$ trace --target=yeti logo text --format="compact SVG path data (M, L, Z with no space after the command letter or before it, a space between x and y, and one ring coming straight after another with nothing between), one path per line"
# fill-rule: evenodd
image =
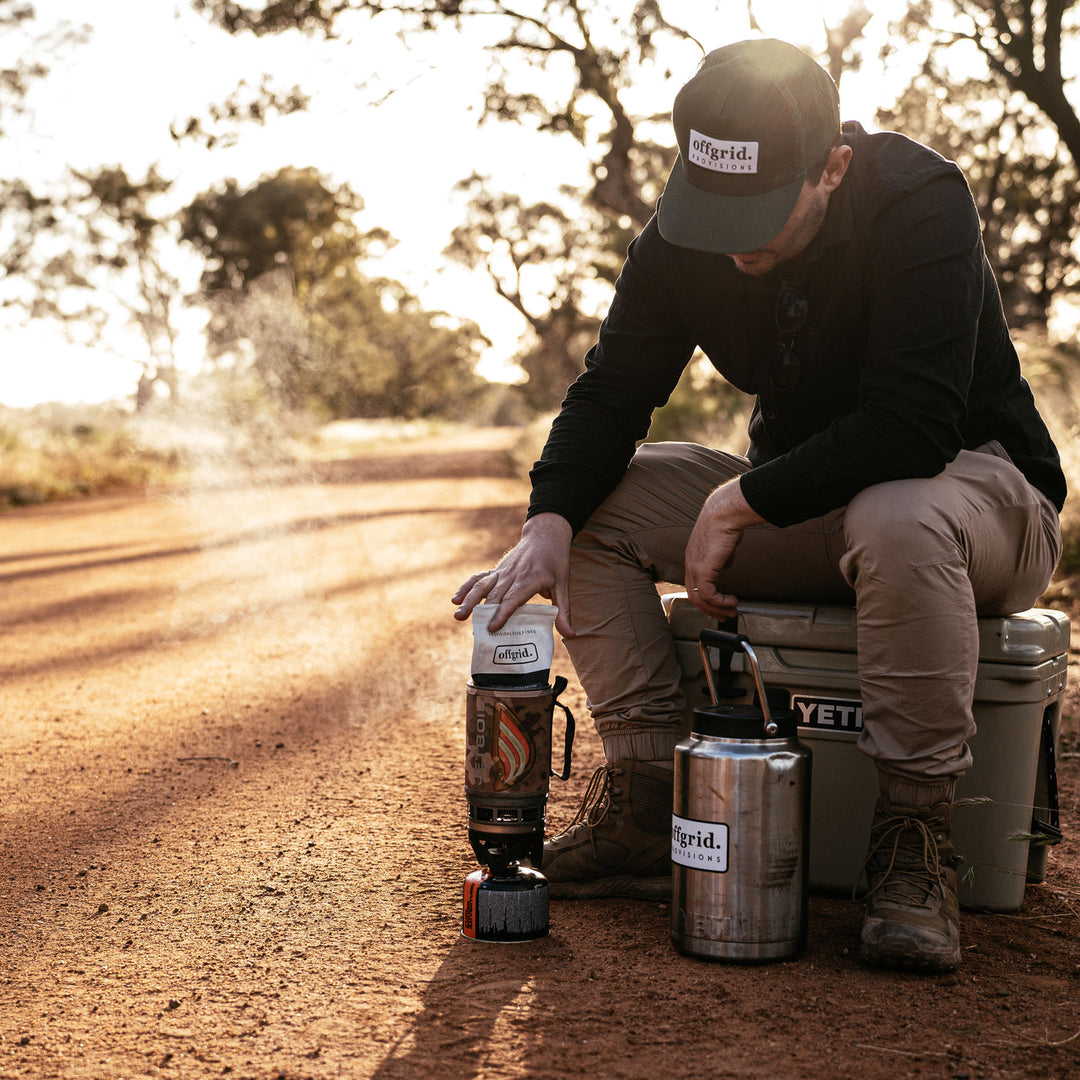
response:
M534 643L528 642L523 644L509 645L501 645L496 648L493 658L494 664L511 665L533 663L538 660L538 650Z
M691 163L712 171L726 173L758 173L758 143L718 140L691 129L688 151L688 158Z
M728 870L728 848L729 826L723 823L699 821L672 815L672 828L671 857L675 863L691 868L723 873Z
M861 700L853 700L809 697L796 695L792 699L792 706L797 712L799 725L816 729L856 732L862 731L863 721Z

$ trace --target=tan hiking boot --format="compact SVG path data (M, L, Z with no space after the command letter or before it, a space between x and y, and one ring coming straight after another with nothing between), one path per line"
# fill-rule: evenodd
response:
M673 770L628 760L605 764L594 773L574 820L564 832L545 843L542 867L553 899L619 897L637 899L669 900L671 896L671 818L673 799Z
M861 933L860 959L867 963L894 969L928 972L948 972L957 969L960 959L956 857L952 843L950 804L946 802L927 807L905 807L892 804L885 794L877 801L870 839L870 847L864 867L868 882L867 909Z

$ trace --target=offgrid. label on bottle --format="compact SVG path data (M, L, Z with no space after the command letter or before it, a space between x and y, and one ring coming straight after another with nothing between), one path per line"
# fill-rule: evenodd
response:
M685 867L721 873L726 872L728 868L729 838L729 826L724 823L700 821L672 815L671 860Z

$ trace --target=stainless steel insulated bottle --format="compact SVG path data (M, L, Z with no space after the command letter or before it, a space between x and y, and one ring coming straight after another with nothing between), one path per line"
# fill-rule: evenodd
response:
M689 955L738 962L766 961L792 957L802 949L806 941L811 751L796 738L796 720L786 690L765 687L754 651L746 636L705 629L699 640L713 705L695 710L691 734L676 747L672 833L673 891L671 937L676 948ZM706 647L745 652L757 690L751 703L718 704L716 687Z

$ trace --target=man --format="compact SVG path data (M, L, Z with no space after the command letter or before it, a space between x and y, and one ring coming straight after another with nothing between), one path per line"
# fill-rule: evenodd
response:
M828 74L799 50L776 40L751 40L711 52L675 100L672 117L680 152L655 216L633 243L585 371L569 390L532 477L532 500L520 541L494 569L471 577L453 597L463 620L480 601L499 604L493 630L537 593L558 605L557 625L587 696L607 762L574 826L545 845L544 868L554 896L668 896L673 753L683 706L673 645L654 582L685 582L694 603L712 617L735 615L739 598L855 603L864 727L858 746L876 762L880 784L866 866L869 890L859 953L867 963L925 971L951 971L959 962L959 912L949 813L956 781L969 767L978 616L1025 610L1042 594L1061 552L1058 516L1066 491L1058 456L1019 370L968 188L958 167L902 136L839 123L838 93ZM689 444L646 444L634 451L697 346L737 388L757 396L745 459Z

